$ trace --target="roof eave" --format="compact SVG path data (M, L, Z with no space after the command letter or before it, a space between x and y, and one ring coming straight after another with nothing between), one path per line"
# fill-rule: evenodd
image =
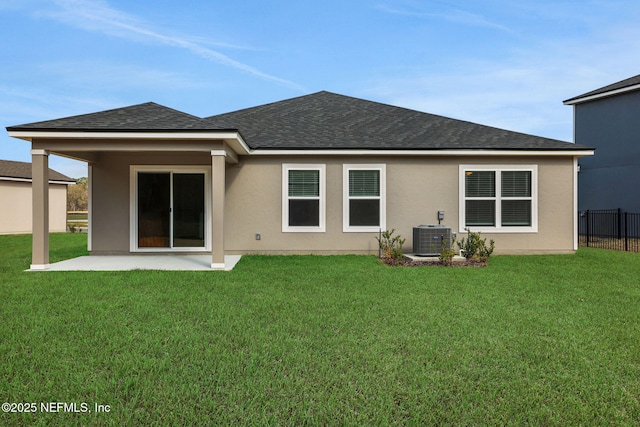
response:
M30 130L7 128L9 136L33 142L34 139L66 139L87 140L110 139L157 140L180 140L203 141L214 139L223 140L239 155L279 155L284 156L303 155L326 155L330 156L347 155L392 156L580 156L578 157L594 155L594 149L590 147L558 148L466 148L459 149L451 148L428 148L422 149L412 148L400 149L376 148L251 148L238 130L165 131L94 131Z
M640 90L640 84L637 84L617 89L591 95L575 97L564 101L563 102L564 105L574 105L592 101L604 98L618 95L639 90Z
M343 155L393 156L504 156L576 156L581 157L594 155L595 149L588 147L583 147L574 149L264 149L266 148L252 150L249 154L254 155L277 156L311 156L326 155L330 156Z
M192 141L223 140L229 144L237 154L249 154L250 148L238 130L233 129L217 130L98 130L73 130L27 129L13 128L9 127L7 130L9 136L27 141L32 142L36 139L54 139L89 140L112 139L153 140L188 140Z
M72 134L76 135L101 137L98 135L111 134L138 134L142 135L147 134L170 133L170 134L191 133L196 134L224 132L238 132L238 130L230 128L210 129L177 129L173 128L143 129L135 129L93 128L31 128L19 126L6 127L9 136L20 137L16 135L28 135L32 134L36 137L50 137L54 138L60 135L68 135Z
M26 182L32 183L33 179L28 177L18 177L4 176L0 176L0 181ZM49 184L74 185L77 181L73 180L53 179L49 179Z

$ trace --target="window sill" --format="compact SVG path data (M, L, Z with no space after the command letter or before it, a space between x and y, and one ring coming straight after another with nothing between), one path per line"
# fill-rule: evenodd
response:
M466 228L470 229L471 231L476 232L498 234L511 234L518 233L522 234L526 233L533 234L539 233L537 227L486 227L470 226L460 227L458 234L467 234Z
M323 233L325 232L325 228L321 228L301 227L289 227L287 228L283 228L282 231L284 233Z
M384 228L382 228L378 226L374 226L376 227L347 227L343 228L343 232L346 233L378 233Z

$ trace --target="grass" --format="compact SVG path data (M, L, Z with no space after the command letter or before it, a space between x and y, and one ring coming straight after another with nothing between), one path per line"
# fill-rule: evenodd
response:
M588 246L586 236L580 236L579 241L580 246L605 249L616 250L640 253L640 238L636 237L628 237L625 242L625 238L604 237L590 236Z
M640 255L584 248L575 255L494 257L487 268L394 268L381 265L374 257L338 256L244 257L233 272L70 272L24 273L30 262L30 236L0 236L0 395L5 402L87 402L92 413L0 413L1 425L483 425L639 425L640 413ZM85 254L86 235L56 234L51 237L52 261ZM93 412L94 403L109 405L110 413Z
M67 220L87 220L88 218L88 212L84 211L85 212L78 212L72 211L74 212L67 212Z
M81 212L67 212L67 228L74 231L80 227L84 228L88 227L88 212L85 211Z

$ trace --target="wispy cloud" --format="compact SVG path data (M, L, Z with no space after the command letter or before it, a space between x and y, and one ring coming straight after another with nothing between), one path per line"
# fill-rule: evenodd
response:
M619 58L609 57L610 65L604 67L592 63L590 56L574 52L570 57L565 51L555 52L548 50L543 59L540 52L530 52L526 58L519 57L497 64L490 61L464 60L451 67L453 71L447 74L435 73L424 69L409 73L405 73L404 77L379 79L367 82L366 96L392 104L506 129L569 141L573 141L573 122L572 109L562 104L563 100L637 74L637 70ZM636 64L640 65L640 60L635 60Z
M96 89L105 90L129 88L161 87L177 89L191 89L205 86L209 83L183 76L177 73L136 65L111 63L103 60L76 60L74 61L64 61L39 65L36 69L43 74L62 82L71 87L90 87L95 91Z
M169 35L156 30L150 25L134 16L113 8L105 0L54 0L54 4L58 7L55 11L40 12L39 15L54 19L69 25L88 31L101 33L126 39L137 42L150 42L181 49L187 51L200 57L241 71L260 78L280 84L293 89L301 91L306 89L294 82L271 75L246 64L233 59L209 47L216 43L211 41L204 42L196 37L175 35ZM218 44L218 46L233 47L230 45Z
M640 68L640 57L629 53L640 50L640 29L637 25L638 8L609 16L602 16L607 11L596 8L576 21L569 21L569 11L558 7L554 11L545 10L546 20L536 19L536 30L529 33L524 44L519 42L501 50L499 56L469 55L445 58L437 63L414 64L410 69L386 70L386 74L394 77L381 77L367 82L363 94L382 101L423 111L538 135L566 140L573 140L573 124L572 109L562 104L563 100L635 75ZM567 31L555 24L548 32L540 30L547 19L556 24L562 21L561 17L567 17L566 21L582 29L581 34ZM532 9L522 9L519 2L516 16L529 16L522 12L533 12L533 3L527 5ZM573 14L578 6L574 3Z
M113 107L117 102L113 100L109 100L104 97L78 96L74 95L70 96L59 92L53 92L43 87L26 89L22 87L0 85L0 97L4 100L0 105L0 121L5 125L15 125L50 117L60 117L100 110Z
M184 39L197 44L217 47L229 49L239 50L256 51L261 50L254 47L226 42L222 42L199 36L195 36L183 36L183 40Z
M441 19L450 22L463 25L489 28L506 32L512 32L509 28L503 25L491 21L481 15L456 8L450 8L440 11L428 12L420 10L412 10L394 7L382 3L375 8L383 12L396 15L430 19Z
M557 73L555 81L552 75L559 70L529 68L515 64L498 66L488 63L475 62L446 75L424 72L417 76L371 82L369 89L373 96L388 103L427 112L511 130L566 140L571 140L571 109L561 104L562 99L570 97L561 93L567 89ZM567 93L581 93L575 91Z
M34 2L36 2L39 0L0 0L0 10L14 11L18 11L28 9L33 7Z

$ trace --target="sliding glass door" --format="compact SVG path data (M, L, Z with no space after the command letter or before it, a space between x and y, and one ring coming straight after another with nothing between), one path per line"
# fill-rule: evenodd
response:
M204 222L205 212L204 174L195 173L191 174L173 174L173 247L204 247L205 226Z
M136 171L137 239L137 249L159 248L172 249L205 249L206 223L207 214L206 199L206 177L204 172L154 171Z
M171 210L171 175L168 173L149 173L138 173L138 186L137 190L138 198L137 202L138 208L138 247L143 248L170 248Z

